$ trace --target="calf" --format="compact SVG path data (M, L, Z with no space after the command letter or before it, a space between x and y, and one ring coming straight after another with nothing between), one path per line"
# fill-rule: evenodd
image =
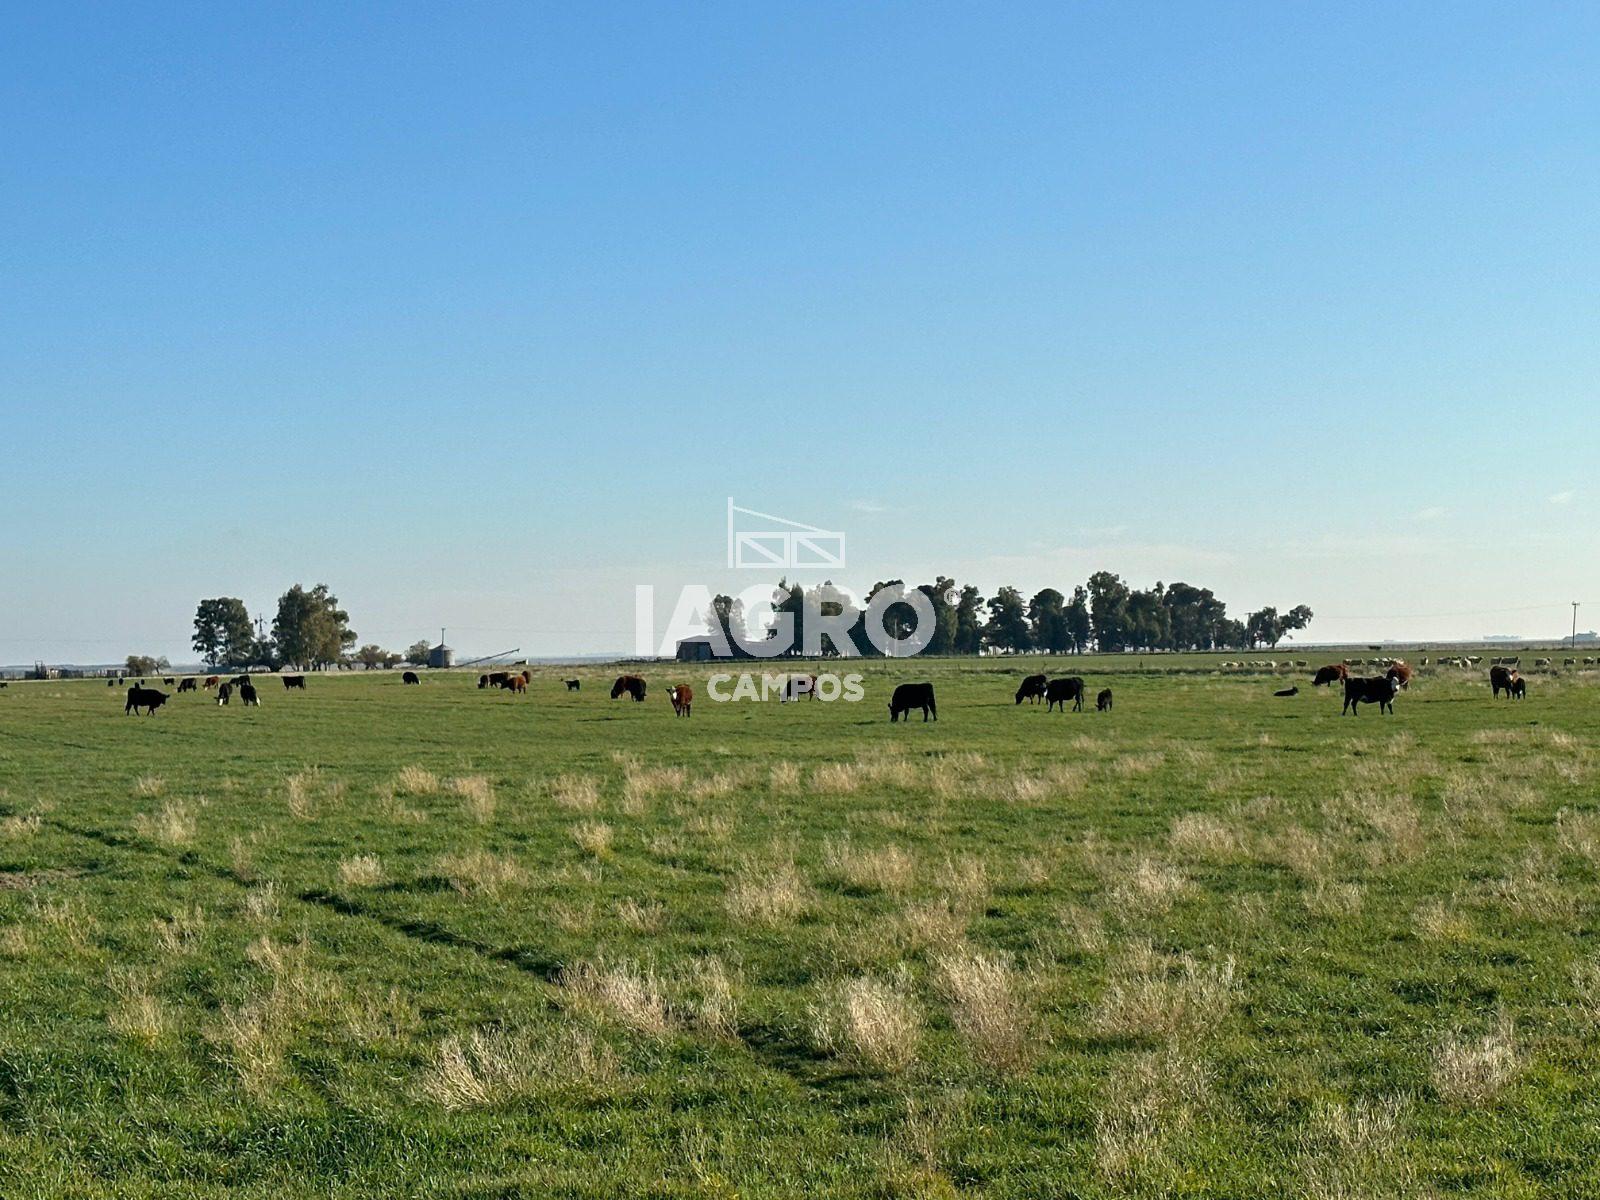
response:
M904 683L896 686L889 705L892 722L897 722L902 714L909 718L909 713L912 709L921 708L925 723L931 718L936 721L937 715L933 685L928 682Z
M138 686L133 686L128 689L125 707L125 714L136 713L142 708L147 709L147 715L153 715L155 710L166 702L168 695L155 689L148 689Z
M163 679L164 685L170 687L174 686L176 682L176 679L171 677L167 677Z
M1291 686L1291 687L1274 692L1274 697L1292 697L1298 694L1298 686Z
M407 670L403 673L402 678L403 685L420 685L420 678L415 672Z
M1356 677L1345 680L1343 713L1359 715L1359 704L1364 703L1378 703L1382 712L1393 712L1393 699L1400 689L1400 684L1394 677L1386 675L1381 677L1362 678Z
M691 687L685 684L681 684L667 689L667 694L672 704L675 716L687 717L691 715L693 692Z
M259 706L259 700L257 690L249 680L245 679L239 686L239 693L245 706Z
M1014 703L1020 705L1025 699L1035 703L1044 697L1046 688L1047 678L1044 674L1035 674L1024 678L1016 691Z
M569 692L580 690L581 683L581 679L568 679L563 681L566 687Z
M287 675L282 677L282 682L286 691L296 689L305 690L306 686L306 680L304 675L299 675L289 676Z
M220 684L218 691L217 702L218 706L225 706L229 704L234 690L234 685L230 682Z
M1113 702L1113 696L1111 688L1106 688L1098 693L1096 703L1097 711L1104 712L1108 712L1112 710Z
M180 693L197 691L197 686L196 680L192 678L184 678L178 685L177 691Z
M1061 711L1065 711L1067 700L1073 701L1073 711L1082 711L1084 695L1084 680L1080 677L1065 677L1051 680L1047 683L1045 697L1047 704L1047 712L1052 711L1059 705Z
M1512 681L1509 690L1510 697L1517 700L1524 700L1526 693L1526 680L1518 675Z

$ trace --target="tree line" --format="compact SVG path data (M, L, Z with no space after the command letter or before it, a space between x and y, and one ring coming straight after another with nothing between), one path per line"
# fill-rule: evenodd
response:
M1048 586L1028 598L1016 587L1003 586L987 599L977 588L941 575L932 583L916 585L933 611L933 631L924 653L954 655L1043 653L1056 654L1224 650L1272 648L1290 634L1307 628L1314 614L1308 606L1298 605L1282 613L1270 606L1247 614L1243 621L1229 616L1225 604L1209 589L1181 582L1134 589L1115 573L1100 570L1067 594ZM807 620L851 616L847 637L858 655L880 654L865 633L866 612L852 607L848 598L829 581L811 589L781 579L774 594L774 611L793 623L795 654L802 653ZM917 615L910 602L892 599L909 589L903 579L876 582L866 598L868 605L888 590L883 625L898 638L916 627ZM707 630L717 640L726 638L736 657L745 657L732 633L743 628L744 612L738 599L719 594L706 618ZM823 655L843 653L828 633L821 640Z
M297 583L280 596L270 633L258 633L242 599L224 596L200 601L194 620L193 648L208 666L244 669L250 667L311 669L360 664L369 668L392 667L404 661L426 662L432 644L425 639L415 642L402 656L370 642L351 652L359 638L349 626L349 617L326 584L318 584L308 590Z

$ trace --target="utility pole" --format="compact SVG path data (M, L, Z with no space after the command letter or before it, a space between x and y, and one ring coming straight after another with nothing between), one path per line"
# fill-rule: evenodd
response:
M1577 619L1577 615L1579 606L1579 602L1571 602L1573 611L1572 632L1572 648L1576 651Z

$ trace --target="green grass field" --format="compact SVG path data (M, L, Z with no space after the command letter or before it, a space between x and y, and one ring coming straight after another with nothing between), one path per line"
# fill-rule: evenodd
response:
M1327 690L1275 700L1276 677L1192 671L1133 673L1126 659L869 664L865 703L711 704L704 669L651 668L645 704L607 699L611 670L539 669L527 698L475 690L475 675L313 677L304 696L268 681L259 711L178 695L153 718L127 716L104 682L12 683L0 704L0 1195L26 1196L802 1196L1600 1196L1599 676L1534 675L1526 702L1491 701L1484 671L1421 673L1391 717L1344 718ZM1116 690L1116 711L1054 714L1010 700L1021 674L1075 672ZM891 678L935 681L941 720L891 726L885 706ZM697 688L694 717L675 720L664 687L682 678Z

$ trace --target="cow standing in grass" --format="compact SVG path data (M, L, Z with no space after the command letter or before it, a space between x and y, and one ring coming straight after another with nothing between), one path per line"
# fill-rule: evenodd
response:
M1400 689L1400 684L1393 676L1386 676L1368 678L1354 677L1345 681L1343 714L1359 715L1359 705L1363 703L1379 703L1381 713L1386 712L1393 713L1393 700Z
M610 694L611 699L615 700L626 694L637 702L641 702L645 699L646 691L646 683L642 678L635 675L623 675L616 679Z
M667 693L676 716L689 717L692 710L693 690L689 685L681 684L668 688Z
M149 689L138 686L128 688L125 706L125 715L131 712L137 714L142 707L147 710L147 715L153 716L155 710L164 704L168 698L167 694L155 689Z
M892 722L897 722L903 714L909 719L909 714L912 709L921 708L925 723L930 719L937 720L937 713L933 685L928 682L899 684L894 690L889 706Z
M1068 677L1051 680L1046 685L1045 697L1047 705L1047 712L1054 711L1058 706L1062 712L1066 711L1066 704L1069 700L1073 701L1073 711L1082 711L1085 685L1082 677Z
M1020 705L1025 699L1037 704L1045 695L1047 680L1046 676L1042 674L1036 674L1025 677L1022 681L1015 694L1014 703Z

